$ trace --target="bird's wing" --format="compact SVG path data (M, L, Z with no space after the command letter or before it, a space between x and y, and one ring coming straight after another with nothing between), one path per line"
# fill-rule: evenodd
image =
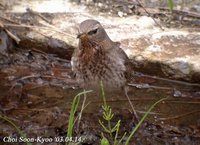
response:
M126 68L125 75L125 76L127 80L132 78L132 73L134 72L133 67L133 65L129 58L125 52L121 47L120 49L120 43L119 42L115 42L117 46L116 48L115 46L115 48L117 52L118 54L119 52L119 56L122 57L123 61L124 59L124 64Z

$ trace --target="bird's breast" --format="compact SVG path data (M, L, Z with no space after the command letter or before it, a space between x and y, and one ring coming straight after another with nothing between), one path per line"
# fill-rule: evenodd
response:
M100 84L98 83L102 80L107 87L120 87L124 85L126 81L124 73L126 71L123 59L122 59L116 54L112 52L108 52L100 51L102 49L98 49L96 52L92 53L92 57L90 52L82 54L82 58L80 56L75 59L76 61L74 66L77 79L80 82L84 82L84 85L91 86L95 86Z

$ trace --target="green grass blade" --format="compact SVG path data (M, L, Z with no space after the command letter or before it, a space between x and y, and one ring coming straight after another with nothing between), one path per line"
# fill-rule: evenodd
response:
M142 118L131 133L128 138L125 144L126 145L128 145L130 140L135 133L138 129L149 114L154 107L161 102L167 99L168 98L163 98L159 100L152 105L144 115Z
M74 123L75 118L74 120L75 116L75 113L77 110L80 100L80 96L84 94L86 94L92 92L92 90L88 90L90 91L84 91L76 95L73 100L70 112L69 120L67 132L67 137L72 137L73 129L74 125L75 121Z
M6 117L4 117L0 115L0 118L5 121L12 125L17 131L20 135L21 136L24 138L28 138L25 136L27 135L23 133L15 124L16 123L14 123ZM32 143L27 142L26 144L28 145L32 145Z
M114 145L116 145L118 136L119 129L121 120L118 120L118 121L115 127L114 127L116 130L114 141Z
M107 106L105 95L104 88L103 81L100 81L100 86L103 99L104 105L105 106Z
M173 6L173 0L168 0L168 6L171 14L172 14Z
M117 145L121 145L122 140L126 137L126 132L125 132L122 137L119 141Z
M70 113L68 126L67 133L67 137L72 137L72 133L74 124L74 119L75 113L77 108L76 107L80 100L80 96L75 96L75 99L74 97L73 101Z

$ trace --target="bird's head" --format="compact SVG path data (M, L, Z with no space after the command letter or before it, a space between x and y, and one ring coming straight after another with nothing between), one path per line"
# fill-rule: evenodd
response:
M100 43L98 44L105 42L105 41L109 41L110 39L107 34L103 27L102 26L98 21L91 19L87 19L89 20L86 20L81 23L80 22L79 29L79 34L77 35L77 39L78 37L80 41L84 46L84 43L91 42L96 43Z

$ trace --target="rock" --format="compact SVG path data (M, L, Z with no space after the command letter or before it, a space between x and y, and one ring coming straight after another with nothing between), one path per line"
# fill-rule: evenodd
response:
M161 52L162 50L160 46L158 45L151 45L144 50L147 51L151 53L152 52L156 52L154 53L158 52Z
M198 5L193 5L191 8L192 11L199 12L200 14L200 4L196 4Z
M142 28L146 28L151 29L155 26L155 22L154 21L151 17L143 16L141 17L140 17L138 21L138 25Z
M120 11L118 11L118 15L119 17L123 17L124 15L124 13Z
M34 41L24 41L23 37L19 37L24 43L20 43L20 47L24 48L28 46L40 49L44 49L49 53L59 53L58 57L67 58L62 55L66 55L70 59L74 47L77 47L77 42L76 35L78 32L77 27L79 23L87 19L95 19L102 23L103 26L112 40L121 42L121 46L125 51L133 63L135 70L145 73L174 79L178 79L200 83L200 30L192 27L187 29L181 28L182 29L166 28L164 32L157 26L152 18L145 16L130 16L124 17L124 12L119 10L118 16L113 16L102 12L94 13L85 8L85 6L78 5L74 11L75 12L63 13L54 13L48 14L42 13L43 16L48 18L52 23L53 26L50 31L43 29L39 29L39 32L47 36L41 41L42 36L33 31L34 35L31 35ZM51 37L55 40L61 40L70 46L63 47L63 44L58 41L49 41L45 39ZM24 35L22 32L21 36L29 36L29 31ZM44 24L44 21L37 21L40 25ZM82 12L77 14L77 7ZM50 51L50 46L54 46L53 51ZM66 5L71 7L69 9L73 9L72 4ZM16 15L20 17L20 14ZM33 20L36 17L32 17Z
M187 77L191 72L191 67L189 63L188 64L188 59L186 58L174 58L176 59L168 60L166 63L167 65L161 69L164 71L162 72L169 76L173 78L179 79L182 78L187 78Z

